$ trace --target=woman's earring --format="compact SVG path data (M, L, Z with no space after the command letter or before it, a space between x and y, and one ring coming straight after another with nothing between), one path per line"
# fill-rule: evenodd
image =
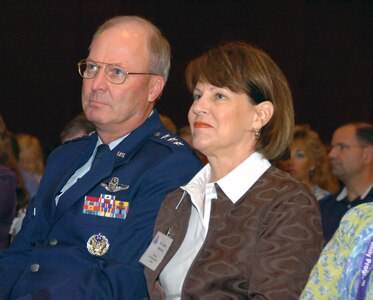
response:
M255 139L258 140L261 134L260 131L260 129L255 129Z

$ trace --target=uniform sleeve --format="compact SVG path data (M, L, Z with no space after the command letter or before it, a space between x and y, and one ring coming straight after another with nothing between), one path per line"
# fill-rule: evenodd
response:
M298 299L299 296L305 285L310 272L318 257L321 250L323 240L322 235L320 215L316 200L308 191L297 189L282 193L274 199L268 208L264 210L260 223L257 239L257 248L252 269L251 279L249 291L251 292L250 299Z

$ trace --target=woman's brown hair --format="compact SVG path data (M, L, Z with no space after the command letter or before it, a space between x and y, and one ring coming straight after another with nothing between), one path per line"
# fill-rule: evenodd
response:
M215 86L228 88L234 92L247 94L255 105L267 100L272 102L274 107L274 112L271 119L261 130L261 134L255 145L255 150L263 154L267 159L272 160L278 159L291 143L294 123L294 113L291 92L287 81L283 73L274 61L263 51L249 44L242 42L229 42L210 50L201 56L193 60L188 64L185 75L188 88L192 92L199 81L211 84Z

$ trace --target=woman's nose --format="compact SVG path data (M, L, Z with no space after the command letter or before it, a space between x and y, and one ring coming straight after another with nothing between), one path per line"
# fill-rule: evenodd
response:
M194 113L198 115L205 114L207 113L207 105L205 100L202 97L197 100L199 101L195 101L192 106L193 110Z

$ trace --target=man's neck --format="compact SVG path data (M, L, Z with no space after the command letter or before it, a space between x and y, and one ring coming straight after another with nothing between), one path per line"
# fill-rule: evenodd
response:
M346 181L345 184L348 193L347 197L349 201L353 201L359 197L366 192L369 187L373 184L373 177L360 177L359 180L351 181L353 180Z
M152 111L151 109L149 112L144 113L144 115L140 118L135 119L137 120L126 121L128 122L124 125L126 126L121 125L117 126L118 125L104 126L96 125L96 128L97 132L103 143L108 144L122 137L127 135L137 128L141 126L147 119L151 115Z

